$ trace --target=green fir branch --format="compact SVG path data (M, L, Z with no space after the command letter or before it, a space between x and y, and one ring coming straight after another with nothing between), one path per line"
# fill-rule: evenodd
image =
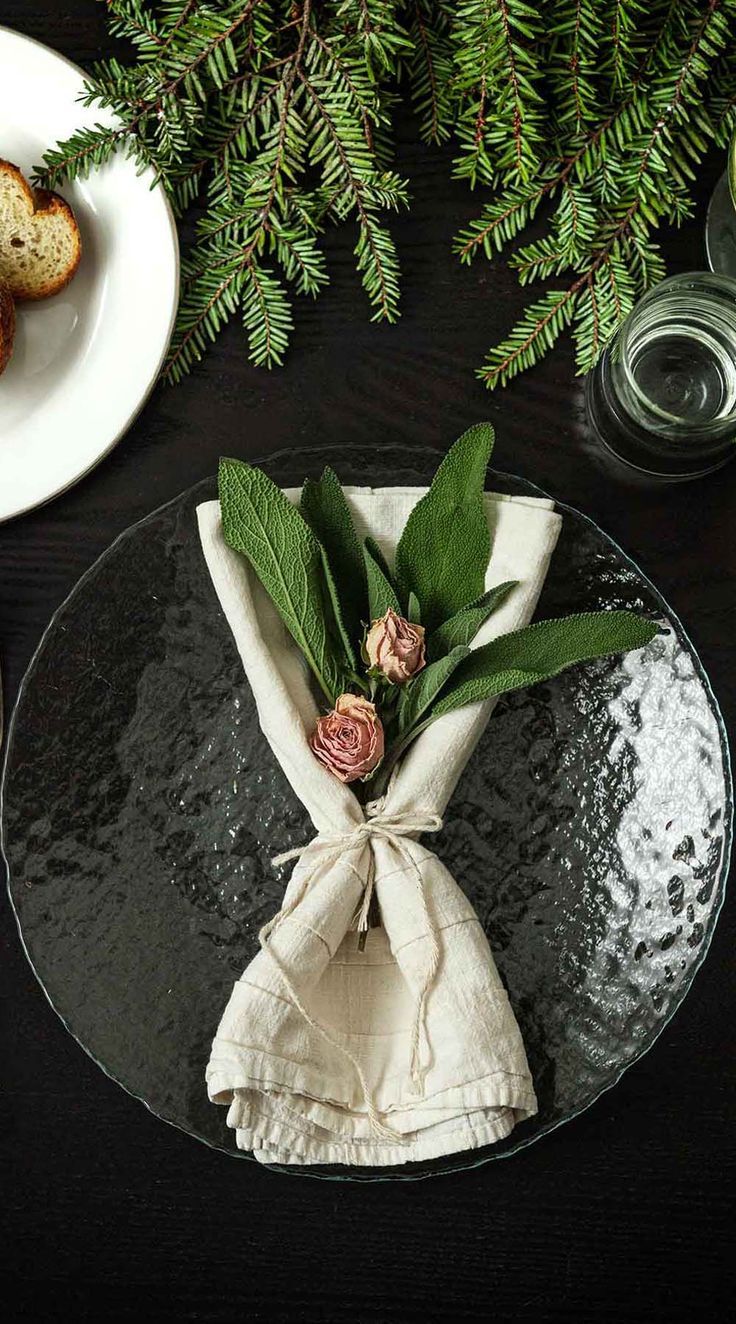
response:
M450 138L454 122L453 79L453 48L450 35L450 21L442 5L433 0L414 0L410 6L411 22L409 32L412 50L405 63L413 107L419 119L421 138L428 143L440 144Z
M181 302L164 375L174 382L195 365L229 320L242 322L253 363L271 368L284 360L293 323L292 297L315 297L329 281L321 237L328 223L354 226L354 257L373 320L394 322L400 310L398 253L386 219L408 205L408 186L396 169L390 131L398 90L412 103L420 136L429 144L454 143L453 174L483 191L479 214L461 229L452 245L461 262L494 258L511 244L510 265L524 287L552 280L554 289L535 289L517 325L487 356L478 375L491 388L538 362L569 327L578 371L587 372L639 296L666 273L655 232L664 222L677 225L693 213L693 189L704 154L715 144L724 150L736 128L736 0L487 0L220 0L106 0L111 32L131 48L128 62L114 56L93 66L82 97L93 122L47 152L38 179L50 187L90 174L121 152L161 182L181 217L195 207L194 237L183 254Z
M664 265L652 233L664 220L678 225L692 213L691 191L699 163L718 132L703 93L715 68L722 70L732 36L734 6L727 0L710 0L700 4L669 4L660 14L660 24L639 47L639 64L623 99L580 141L586 115L574 113L573 102L558 99L558 142L576 143L569 126L579 135L575 152L557 157L557 173L535 183L543 198L558 198L545 236L519 249L510 260L522 284L572 271L573 278L565 290L552 290L532 302L508 336L490 351L477 375L490 388L503 384L539 361L567 327L572 327L578 372L588 372L638 297L665 275ZM493 216L487 210L474 229L457 236L462 257L494 242ZM559 32L568 34L571 10L578 14L583 6L564 4L568 22ZM615 81L612 67L602 63L604 76Z

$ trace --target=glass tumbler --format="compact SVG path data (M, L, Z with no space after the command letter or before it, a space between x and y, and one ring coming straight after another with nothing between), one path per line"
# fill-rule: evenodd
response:
M621 327L586 380L586 402L589 420L598 439L619 458L643 472L671 479L693 478L718 468L736 453L736 279L707 272L671 276L645 294Z

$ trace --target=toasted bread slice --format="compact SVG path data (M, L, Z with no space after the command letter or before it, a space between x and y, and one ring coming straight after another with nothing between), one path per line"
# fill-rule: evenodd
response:
M13 298L7 285L0 279L0 375L3 372L12 354L15 331L15 308Z
M5 282L16 300L33 300L46 298L64 288L76 272L81 256L81 240L78 226L71 208L59 195L43 189L33 190L18 168L10 162L0 159L0 280Z

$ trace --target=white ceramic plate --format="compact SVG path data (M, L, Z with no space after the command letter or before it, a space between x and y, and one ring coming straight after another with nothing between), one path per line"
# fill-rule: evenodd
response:
M61 189L75 211L82 235L83 255L77 274L65 290L48 300L18 305L14 355L0 379L0 520L19 514L62 492L92 468L117 442L153 387L169 342L178 298L178 247L173 216L161 187L151 188L151 175L137 176L135 162L118 157L88 179ZM86 109L77 102L83 85L83 73L49 48L0 27L0 156L15 162L28 177L44 151L85 123L110 122L99 108Z

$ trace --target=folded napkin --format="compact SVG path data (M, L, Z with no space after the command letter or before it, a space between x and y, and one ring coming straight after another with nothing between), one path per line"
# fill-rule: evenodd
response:
M438 828L459 776L487 723L494 700L473 704L437 719L409 746L381 800L362 808L353 791L316 760L307 742L320 713L305 662L245 558L225 544L217 501L197 510L202 547L217 595L236 641L258 709L260 725L290 783L311 816L317 835L299 854L280 912L261 932L261 949L236 983L215 1036L206 1077L210 1100L226 1105L238 1146L265 1163L395 1165L486 1145L507 1135L517 1122L536 1113L536 1098L518 1026L476 913L443 864L417 838ZM527 623L533 614L562 522L548 500L486 494L492 543L486 588L513 578L520 583L481 629L476 645ZM407 518L426 488L346 488L358 535L372 534L390 560ZM380 926L370 928L362 951L354 925L374 891L380 912Z

